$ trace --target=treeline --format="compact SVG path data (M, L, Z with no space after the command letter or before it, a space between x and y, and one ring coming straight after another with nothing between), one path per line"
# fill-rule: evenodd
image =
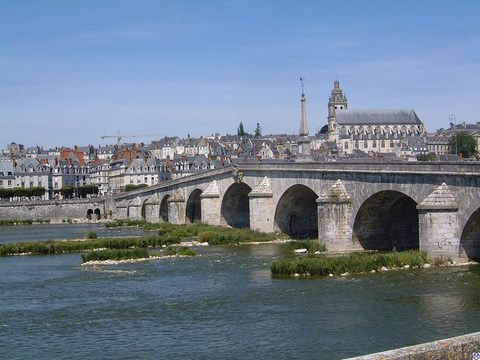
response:
M41 197L45 195L46 191L45 187L40 187L26 188L17 187L9 189L0 188L0 199L6 199L20 197L25 197L29 198L36 197ZM59 191L62 196L66 198L70 198L75 195L79 197L84 198L88 195L96 195L99 193L99 189L97 185L86 185L75 188L72 186L66 186L62 187Z
M25 188L15 187L17 188L8 189L0 188L0 198L5 199L16 197L40 197L44 195L45 193L45 188L43 187Z
M76 196L83 198L87 197L87 195L97 195L99 191L99 189L97 185L83 185L85 186L80 186L76 188L72 186L64 186L59 190L61 195L65 198L70 198L74 196L76 193Z

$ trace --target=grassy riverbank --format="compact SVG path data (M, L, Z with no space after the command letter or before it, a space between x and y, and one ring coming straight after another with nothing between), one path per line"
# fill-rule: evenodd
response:
M303 276L309 275L313 276L340 275L346 273L366 273L374 270L378 271L384 268L399 268L407 265L410 267L419 267L429 262L425 253L418 251L410 250L412 251L383 253L356 253L342 256L330 257L318 257L302 256L279 259L272 262L270 267L272 275L277 276L292 276L296 274Z

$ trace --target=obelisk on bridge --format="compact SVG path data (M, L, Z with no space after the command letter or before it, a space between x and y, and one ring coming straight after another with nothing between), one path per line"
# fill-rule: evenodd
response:
M306 110L306 96L304 90L304 79L300 78L302 92L301 93L301 120L299 132L300 139L298 140L299 150L299 154L304 156L310 154L310 145L311 141L308 137L309 133Z

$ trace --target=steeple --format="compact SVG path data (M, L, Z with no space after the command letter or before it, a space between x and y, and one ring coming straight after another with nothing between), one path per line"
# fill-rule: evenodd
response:
M299 131L299 135L303 137L307 137L309 133L308 124L307 125L306 104L306 97L304 91L304 82L303 78L300 78L302 90L301 97L301 122Z

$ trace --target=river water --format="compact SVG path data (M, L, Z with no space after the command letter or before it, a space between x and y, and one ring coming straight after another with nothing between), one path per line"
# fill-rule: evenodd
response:
M0 258L0 359L168 359L335 359L370 353L478 331L480 322L480 268L476 266L403 270L374 274L312 279L279 279L270 277L269 262L280 255L280 244L264 244L226 247L200 247L198 256L191 258L173 258L118 265L82 266L80 254L48 256L17 256ZM32 237L30 226L0 228L0 244L11 240L11 232L25 241ZM80 226L80 234L92 229L92 225L41 225L51 238L65 238L69 226Z

